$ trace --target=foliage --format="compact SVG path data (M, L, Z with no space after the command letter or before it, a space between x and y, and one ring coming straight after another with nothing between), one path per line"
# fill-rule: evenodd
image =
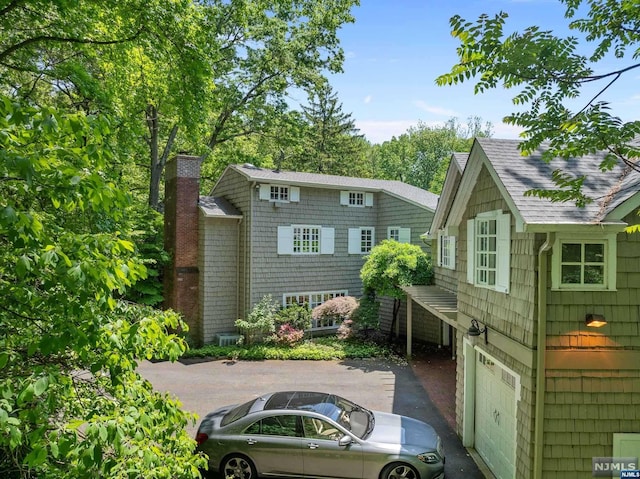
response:
M315 307L312 311L312 318L318 322L335 323L350 319L352 314L358 307L358 302L353 296L337 296Z
M631 74L640 67L637 61L640 51L640 11L636 0L609 1L605 0L559 0L565 5L569 28L584 35L582 42L575 36L563 38L535 25L509 35L504 32L508 14L503 12L491 17L485 13L473 24L456 15L450 21L453 36L461 42L457 50L459 62L436 80L439 85L459 84L474 77L476 94L495 88L516 88L520 90L513 98L514 106L525 108L504 118L504 122L524 128L520 149L525 153L533 152L544 143L547 148L542 156L546 162L555 157L566 159L580 157L595 151L609 152L599 167L606 172L618 162L624 162L629 169L639 171L635 163L640 154L640 147L636 140L640 132L640 120L624 121L612 114L606 96L622 76ZM560 182L555 191L532 193L562 201L572 201L581 206L593 200L583 194L581 188L582 177L567 181L566 176L559 173L555 176ZM614 66L610 71L603 71L599 62L605 59Z
M265 295L259 302L255 304L250 313L248 314L246 319L240 319L236 320L235 325L244 337L244 344L251 345L264 339L265 335L275 332L275 320L279 307L278 303L274 300L271 295Z
M390 333L392 335L396 324L401 301L405 296L402 286L431 284L433 276L433 269L429 257L416 245L389 240L384 240L380 245L375 246L367 257L360 274L366 292L381 296L386 296L394 299L392 321Z
M234 346L221 346L210 345L197 349L191 349L184 354L183 358L211 358L216 359L227 358L237 360L264 360L268 359L289 360L324 360L370 358L389 358L394 354L387 346L355 339L346 341L327 336L304 341L292 347L264 344L249 346L242 345Z
M428 256L421 250L419 246L406 243L402 243L392 240L384 240L379 245L375 246L367 257L360 274L365 290L375 291L377 295L400 299L404 298L404 292L399 288L403 286L431 284L433 272L431 263Z
M383 179L398 180L439 194L442 187L443 177L442 172L445 172L452 152L465 152L470 150L473 137L478 136L491 136L491 126L489 122L483 126L480 117L469 118L466 127L461 126L455 118L450 120L442 127L431 127L422 123L410 128L403 134L372 148L371 157L374 177Z
M353 322L353 327L358 331L366 332L370 330L375 330L379 329L379 314L380 304L378 300L376 299L375 294L367 294L360 298L358 303L358 307L354 312L351 318Z
M312 323L311 311L307 305L292 304L285 308L280 309L276 314L275 321L275 325L281 325L288 324L294 328L305 331L310 328Z
M304 330L295 328L295 327L288 323L286 323L279 326L275 334L270 337L270 339L273 343L284 346L288 346L290 347L298 343L303 339L304 335Z
M186 327L175 313L158 311L118 301L117 296L148 274L144 265L137 257L126 227L129 199L115 181L116 172L108 168L118 160L111 147L109 124L103 117L64 113L53 107L31 107L0 95L0 295L3 299L0 309L0 425L0 476L10 478L43 477L197 477L203 459L193 454L194 441L185 433L184 426L195 417L180 410L176 401L156 391L135 372L138 360L159 357L176 360L186 347L184 342L170 331Z

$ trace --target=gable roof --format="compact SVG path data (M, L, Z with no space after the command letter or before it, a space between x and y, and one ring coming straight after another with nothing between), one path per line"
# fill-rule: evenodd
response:
M449 222L458 223L483 165L488 170L516 218L520 229L550 230L559 225L587 225L613 223L620 223L624 216L640 205L640 174L629 172L629 168L619 162L611 171L603 172L598 168L606 153L600 152L582 157L565 160L557 158L546 164L541 158L545 145L530 155L524 157L518 148L520 141L485 138L475 139L452 210ZM578 207L572 202L555 202L534 196L525 196L525 192L532 189L558 189L551 177L556 169L573 177L586 176L583 187L583 193L594 201L584 207Z
M428 231L423 236L428 237L434 235L438 229L442 227L446 221L452 203L456 193L455 189L458 185L459 180L465 168L469 157L469 153L453 152L447 170L441 193L433 219Z
M283 184L297 186L316 187L332 189L353 190L358 190L374 192L383 192L430 210L435 211L438 199L438 195L422 189L399 181L371 179L312 173L284 171L261 168L248 164L242 165L229 165L220 178L224 176L227 170L232 169L245 176L249 181L266 182L273 184Z

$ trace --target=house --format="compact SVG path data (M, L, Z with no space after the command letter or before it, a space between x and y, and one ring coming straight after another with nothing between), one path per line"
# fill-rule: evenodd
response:
M408 295L407 329L412 329L416 310L444 323L456 358L457 382L455 398L458 432L465 446L475 448L497 478L584 478L620 467L618 463L603 463L599 458L634 458L633 469L639 469L640 433L640 233L625 233L626 226L640 223L640 175L633 168L617 165L612 171L601 172L598 167L605 154L594 154L580 159L541 161L541 150L524 157L518 149L518 141L477 138L469 154L453 156L430 231L436 257L435 285L404 288ZM557 168L571 175L586 175L583 192L595 201L581 208L570 202L558 203L525 194L530 189L557 189L550 178Z
M167 165L165 220L165 249L171 253L172 262L165 275L165 305L183 313L190 327L190 334L197 343L208 343L236 331L235 320L244 317L265 295L270 295L284 306L305 303L313 307L333 297L347 295L358 297L363 293L359 274L366 255L374 245L388 238L428 247L419 236L431 221L437 204L437 195L398 181L376 180L265 169L246 164L227 167L208 196L199 196L200 163L197 157L181 155ZM419 321L414 336L434 341L440 333L428 329L441 327L438 320L428 321ZM314 324L313 329L336 329L337 324ZM390 301L383 313L391 322Z

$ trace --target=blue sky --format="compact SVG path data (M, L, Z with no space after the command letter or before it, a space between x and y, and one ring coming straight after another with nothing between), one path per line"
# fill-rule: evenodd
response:
M508 12L507 31L521 30L527 26L538 25L558 33L568 34L563 5L557 0L361 0L361 5L353 10L356 22L343 27L339 34L345 53L344 73L331 76L331 83L338 96L344 111L351 114L361 132L373 143L381 143L401 134L420 121L429 125L441 124L453 116L464 124L469 116L477 116L493 124L494 138L517 138L519 131L501 122L503 116L517 110L510 101L517 91L499 89L480 95L473 95L473 81L450 87L437 87L434 80L437 76L450 70L457 60L456 51L458 44L450 35L449 18L457 14L472 22L482 13L493 14L503 11ZM640 105L640 72L631 72L605 99L611 101L613 110L626 120L638 118L637 112Z

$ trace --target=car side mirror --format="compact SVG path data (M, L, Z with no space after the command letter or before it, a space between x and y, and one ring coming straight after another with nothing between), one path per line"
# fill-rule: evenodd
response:
M344 447L345 447L351 444L352 442L352 437L346 434L340 438L338 442L339 446Z

